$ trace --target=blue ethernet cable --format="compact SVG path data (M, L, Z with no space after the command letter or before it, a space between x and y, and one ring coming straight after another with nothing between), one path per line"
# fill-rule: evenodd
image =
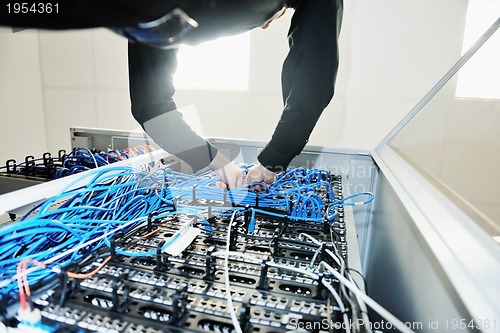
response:
M63 189L60 193L34 208L22 218L23 223L13 223L0 229L0 248L4 249L0 256L0 294L16 292L17 286L12 279L16 273L16 265L23 259L33 259L43 262L67 252L57 262L57 267L64 267L81 259L85 253L111 247L111 236L115 230L126 225L124 232L142 226L153 211L165 211L155 218L186 214L198 218L208 232L210 227L205 217L210 209L206 206L211 202L210 211L214 215L231 216L233 212L242 213L245 205L251 206L250 233L255 225L255 215L260 214L298 221L323 222L325 218L333 222L339 207L367 204L373 200L373 194L366 192L358 193L337 201L330 183L326 181L328 174L325 170L297 168L280 173L273 185L263 186L264 190L258 193L249 191L247 186L227 191L215 188L216 177L212 174L203 176L182 174L169 169L146 170L119 166L110 166L104 169L91 169ZM49 269L35 271L29 275L29 282L34 284L51 277L54 273ZM151 252L135 253L116 247L116 253L128 256L142 256L155 255ZM187 229L187 223L180 232L165 244L164 248L168 246ZM327 206L317 193L320 189L328 195ZM230 207L222 204L228 200L239 205ZM84 244L89 244L83 249L71 252L71 248L78 248ZM87 185L73 188L86 178ZM96 164L103 163L104 157L95 158ZM353 201L358 197L368 196L364 201ZM198 200L204 200L204 205Z

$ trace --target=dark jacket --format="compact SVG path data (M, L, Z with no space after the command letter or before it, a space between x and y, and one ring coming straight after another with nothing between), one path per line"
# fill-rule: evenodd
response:
M107 27L130 38L129 53L130 93L133 115L152 137L168 151L179 156L191 165L195 171L209 164L217 150L190 129L176 110L176 106L172 98L174 94L173 77L176 66L176 51L167 47L180 42L196 44L201 41L254 28L270 17L285 3L295 10L288 35L290 49L282 69L282 88L284 108L281 118L270 140L258 157L261 164L274 171L283 170L304 147L320 115L332 99L338 64L338 47L337 42L342 16L342 0L143 0L60 0L60 12L49 15L7 15L4 7L0 14L0 25L54 29L75 29L97 27ZM159 125L167 119L168 124ZM144 44L155 45L159 49Z
M283 65L282 76L282 90L284 109L280 120L270 140L258 157L259 162L270 170L277 171L284 170L295 156L302 151L319 117L333 97L338 64L338 37L340 29L343 6L341 0L299 0L290 3L295 9L288 35L290 49ZM152 125L164 113L176 110L176 106L172 98L175 91L173 84L173 76L176 66L176 50L163 50L137 44L129 44L129 55L130 91L133 115L152 137L169 152L173 152L192 166L195 171L209 164L217 150L198 136L184 123L180 114L173 112L168 119L173 123L160 133L150 133L146 127L149 121ZM187 142L184 148L175 146Z

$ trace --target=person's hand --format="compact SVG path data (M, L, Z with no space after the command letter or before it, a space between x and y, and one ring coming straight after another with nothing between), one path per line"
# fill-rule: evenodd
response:
M216 183L216 187L220 189L234 189L243 185L243 173L242 169L237 166L230 161L218 152L213 160L210 164L211 169L215 171L220 178Z
M275 178L275 172L269 170L263 166L259 163L250 168L247 173L245 181L246 184L250 184L260 182L264 183L269 185L270 184L274 182Z
M285 11L286 11L286 7L283 7L281 10L276 13L269 19L260 26L263 29L267 29L271 23L273 21L279 18L284 15Z

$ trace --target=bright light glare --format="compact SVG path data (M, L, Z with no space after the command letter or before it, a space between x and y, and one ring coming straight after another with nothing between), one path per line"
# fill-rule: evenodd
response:
M178 68L174 78L176 88L185 89L210 89L233 90L248 90L249 72L250 36L248 32L239 35L217 39L217 40L206 42L196 46L191 46L183 45L180 49L178 55Z
M456 97L492 99L500 99L500 33L498 30L478 51L459 72L456 93ZM470 0L467 13L466 24L464 35L463 50L462 54L466 52L473 44L489 27L498 17L498 13L500 13L500 0Z

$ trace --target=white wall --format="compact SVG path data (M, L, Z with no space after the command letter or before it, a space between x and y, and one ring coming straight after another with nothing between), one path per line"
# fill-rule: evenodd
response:
M27 154L35 154L39 156L46 151L47 142L45 134L46 133L40 75L39 64L38 40L37 33L33 31L22 31L14 34L10 28L0 28L0 141L1 145L0 154L0 166L4 166L6 160L12 158L22 162Z
M338 84L345 84L346 98L342 128L342 139L339 145L347 147L373 148L402 118L448 70L460 57L464 24L468 0L423 0L419 1L381 0L377 1L359 0L347 3L348 9L344 27L343 43L344 74Z
M341 37L341 66L337 82L336 97L324 113L311 137L310 144L332 147L372 149L459 58L467 0L381 0L377 1L353 0L345 2L344 22ZM0 36L0 83L1 91L0 108L3 117L13 107L18 112L8 114L9 127L7 131L0 131L0 140L5 148L0 155L0 161L14 155L11 145L12 137L16 137L16 147L25 154L32 154L44 148L52 152L62 148L70 149L69 126L84 126L132 130L138 127L129 112L126 40L103 29L92 30L64 32L38 32L30 31L13 34L7 29ZM280 73L282 61L287 53L286 33L292 12L288 11L286 16L272 24L268 30L256 30L252 32L250 87L249 92L179 91L175 95L178 106L195 105L201 118L204 135L268 141L281 112ZM30 137L18 135L21 128L29 129ZM28 110L34 114L26 122L22 115Z
M70 149L70 142L69 127L93 127L119 129L133 129L138 126L130 113L130 106L128 94L127 47L126 40L104 29L63 32L44 31L39 33L41 68L47 126L48 150L56 151L62 147Z

